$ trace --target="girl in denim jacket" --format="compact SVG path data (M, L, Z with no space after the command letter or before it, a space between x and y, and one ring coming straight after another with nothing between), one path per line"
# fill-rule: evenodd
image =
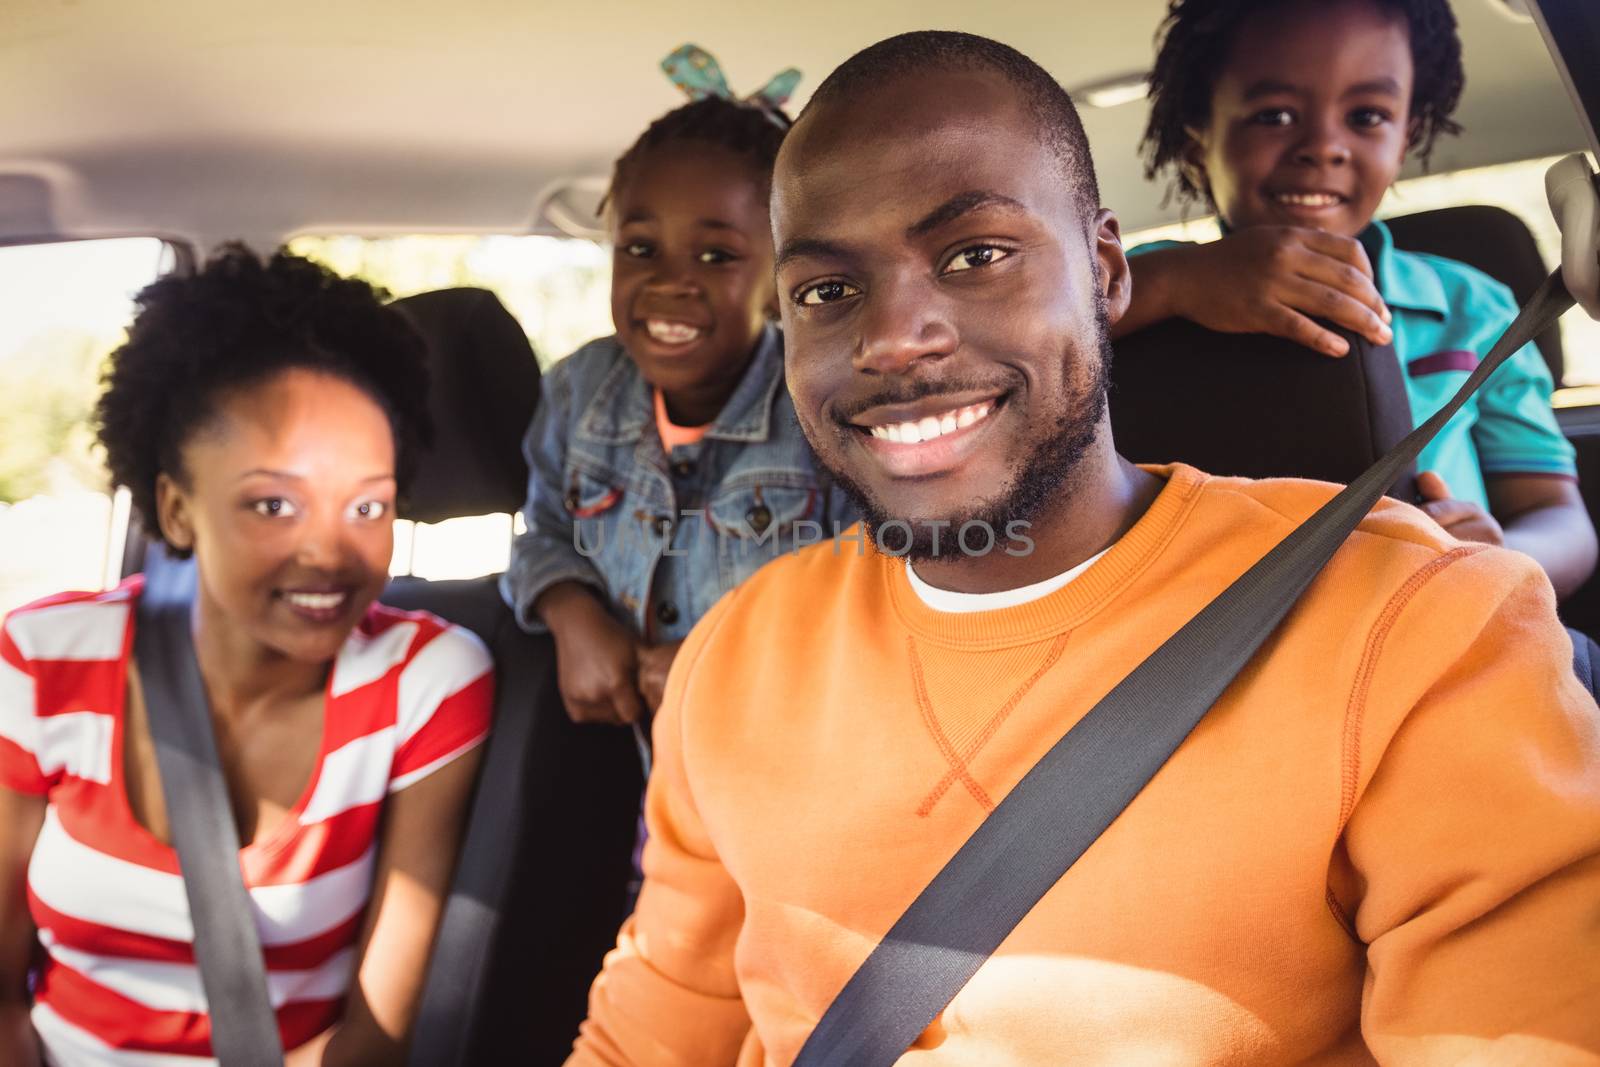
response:
M614 248L612 312L617 334L582 346L549 373L524 446L531 469L525 533L517 539L502 591L525 629L554 635L559 685L569 716L581 722L636 723L658 704L672 658L691 627L722 594L776 556L829 538L856 520L850 504L821 475L799 428L784 381L782 336L775 327L774 255L768 210L771 171L790 119L779 109L799 74L789 70L747 101L732 97L713 58L687 45L662 64L694 101L656 120L616 163L604 209Z

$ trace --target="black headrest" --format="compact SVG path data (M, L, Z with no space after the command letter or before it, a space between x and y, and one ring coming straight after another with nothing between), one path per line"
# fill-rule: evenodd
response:
M1468 264L1508 286L1520 306L1525 304L1549 273L1531 231L1520 217L1502 208L1483 205L1470 205L1420 212L1386 220L1398 248L1443 256ZM1563 379L1564 358L1559 325L1553 323L1535 339L1558 387Z
M462 516L517 511L525 500L528 472L520 446L539 396L539 367L525 332L492 292L474 287L425 292L393 303L408 319L426 341L431 379L429 406L435 425L435 445L424 455L406 500L404 517L429 523Z
M1114 346L1110 410L1117 451L1134 462L1185 462L1213 474L1253 477L1301 477L1341 483L1351 482L1412 429L1412 417L1399 363L1392 346L1376 346L1340 330L1351 344L1350 355L1333 359L1274 336L1214 333L1187 320L1172 319L1120 339ZM1414 475L1408 474L1390 492L1408 502L1415 499Z

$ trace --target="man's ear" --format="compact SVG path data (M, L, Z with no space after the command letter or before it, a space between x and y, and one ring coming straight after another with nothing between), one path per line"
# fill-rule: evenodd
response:
M155 489L157 520L163 539L172 548L184 552L192 551L194 547L194 525L192 520L191 505L188 496L177 482L163 471L157 477Z
M1117 323L1127 311L1131 300L1131 274L1120 236L1120 223L1112 211L1102 208L1097 212L1094 222L1094 248L1098 278L1110 325Z

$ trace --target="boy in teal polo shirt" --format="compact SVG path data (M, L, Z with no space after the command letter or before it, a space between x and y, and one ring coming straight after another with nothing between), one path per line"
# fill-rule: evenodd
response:
M1133 306L1114 332L1119 335L1171 316L1188 317L1214 330L1279 334L1335 357L1346 353L1344 339L1314 323L1312 316L1330 319L1379 343L1393 343L1405 372L1411 409L1419 424L1443 405L1516 315L1509 290L1473 268L1446 258L1396 250L1386 226L1371 217L1411 148L1427 157L1437 134L1459 132L1450 118L1463 84L1459 42L1447 0L1176 0L1162 31L1151 87L1152 111L1144 141L1150 177L1172 167L1180 197L1209 200L1222 221L1225 237L1207 245L1160 242L1133 250ZM1553 382L1535 347L1517 352L1422 453L1422 507L1455 536L1523 550L1542 564L1560 596L1576 590L1595 567L1596 538L1577 488L1573 451L1559 430L1549 403Z

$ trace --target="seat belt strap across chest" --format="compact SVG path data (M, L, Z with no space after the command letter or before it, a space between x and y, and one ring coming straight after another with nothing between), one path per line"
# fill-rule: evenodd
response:
M239 862L239 841L190 630L191 597L171 580L175 567L147 575L147 583L138 600L134 648L171 833L178 856L192 921L194 950L209 1015L213 1053L223 1067L282 1067L283 1053L276 1017L270 1001L260 938Z
M1021 921L1156 774L1236 677L1353 530L1426 445L1494 371L1575 303L1556 272L1545 281L1450 402L1287 536L1125 677L1052 747L997 806L905 911L832 1002L795 1061L795 1067L886 1067L899 1059Z

